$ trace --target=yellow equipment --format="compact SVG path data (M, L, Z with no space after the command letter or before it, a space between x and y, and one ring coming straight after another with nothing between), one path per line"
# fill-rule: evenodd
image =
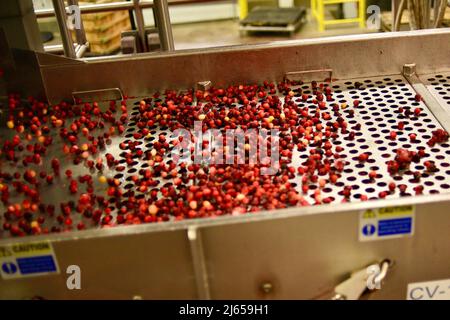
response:
M365 0L311 0L311 4L312 16L317 19L319 31L325 31L325 26L346 23L358 23L361 28L365 28L365 8L366 10ZM325 20L325 16L324 9L326 5L335 4L348 3L350 2L354 2L358 3L358 17L354 18L340 19L329 19Z

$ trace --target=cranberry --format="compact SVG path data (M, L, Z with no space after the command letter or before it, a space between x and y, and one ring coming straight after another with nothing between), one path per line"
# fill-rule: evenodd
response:
M414 190L416 195L420 195L423 194L424 187L420 185L418 186L416 186L412 189Z
M358 156L358 159L360 162L364 162L368 160L369 156L367 153L363 153Z
M414 110L414 114L415 116L419 116L421 112L421 109L419 108L415 108Z
M388 194L388 192L384 191L379 192L379 195L378 195L380 199L381 199L385 198Z
M394 192L396 188L396 186L395 182L390 182L388 186L388 187L390 191L390 192Z
M397 136L397 133L395 131L391 131L389 136L391 140L395 140Z
M58 159L57 158L53 158L51 162L51 165L54 171L55 175L59 175L60 165L60 163Z
M397 154L396 159L397 161L401 166L406 167L412 160L412 154L408 150L399 148L396 153Z
M159 210L159 208L154 204L150 205L148 208L148 212L152 215L156 215Z
M426 166L427 171L433 172L436 171L436 167L434 163L435 162L429 161L425 161L424 164L425 168Z
M48 184L52 184L53 182L53 176L51 175L47 175L46 177L46 181Z
M69 187L69 191L73 194L77 193L78 191L78 184L76 180L71 180L70 183Z
M401 193L403 194L406 192L407 186L405 184L402 184L398 185L398 187Z

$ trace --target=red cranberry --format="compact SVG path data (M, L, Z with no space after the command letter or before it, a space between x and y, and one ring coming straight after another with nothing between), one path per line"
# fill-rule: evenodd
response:
M389 136L391 140L395 140L397 136L397 133L395 131L391 131Z
M358 159L360 162L364 162L368 160L369 156L367 153L363 153L358 156Z
M418 186L416 186L412 189L414 190L416 195L420 195L424 193L423 192L424 187L420 185Z
M396 186L395 182L390 182L388 186L389 190L392 192L394 192L396 187Z
M415 116L419 116L421 112L421 109L419 108L415 108L414 110L414 114Z

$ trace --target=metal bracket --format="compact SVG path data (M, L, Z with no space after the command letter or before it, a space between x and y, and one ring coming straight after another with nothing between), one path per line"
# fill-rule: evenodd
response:
M131 54L135 53L142 52L141 44L138 33L135 29L130 31L123 31L121 34L121 50L123 54Z
M320 69L316 70L298 71L288 72L286 73L284 79L288 81L297 81L310 82L315 80L316 81L327 81L331 82L332 80L332 69Z
M193 263L193 267L195 275L198 297L198 298L203 300L207 299L211 299L207 271L204 256L203 246L200 229L196 227L188 227L187 234L190 245L191 252Z
M149 28L147 29L146 30L146 38L148 50L150 52L161 51L161 44L159 35L156 28Z
M391 261L386 259L380 263L376 263L355 272L351 274L350 278L349 278L334 288L334 295L330 298L333 300L357 300L368 290L372 291L381 289L381 286L387 275L388 271L392 265Z
M123 96L122 92L120 88L109 88L105 89L92 90L80 91L72 92L72 96L75 102L79 100L83 102L102 101L123 100Z
M403 65L403 75L408 77L413 76L416 72L416 64L414 63L410 64L407 64Z
M212 85L212 82L208 80L204 81L197 82L196 89L197 87L197 91L198 90L206 91L210 89Z
M143 52L142 43L139 36L138 31L134 30L129 31L123 31L121 34L121 47L122 53L126 54L130 54L134 53ZM159 35L155 28L145 28L145 46L149 52L161 51L161 45Z

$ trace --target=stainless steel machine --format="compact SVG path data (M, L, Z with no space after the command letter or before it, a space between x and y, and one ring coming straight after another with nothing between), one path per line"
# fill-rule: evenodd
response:
M429 160L435 161L437 171L422 178L423 195L414 196L412 190L418 183L406 177L400 178L410 191L409 195L392 194L381 200L359 201L356 197L344 204L338 187L331 187L327 194L337 200L330 204L290 208L250 214L86 230L16 238L3 233L0 249L35 243L50 243L58 265L58 272L45 275L0 280L0 298L26 299L38 296L47 299L134 299L299 299L358 298L365 291L367 278L366 267L380 265L380 270L375 274L383 281L380 289L375 289L362 297L373 299L406 299L408 284L450 278L450 145L446 142L427 148L426 139L434 129L450 130L450 31L446 29L351 36L281 42L266 44L75 60L37 52L13 50L8 62L11 69L33 71L26 79L34 82L23 86L46 98L52 104L82 96L84 100L111 99L127 96L132 103L157 91L169 88L181 90L212 84L216 87L244 83L259 83L264 80L279 81L288 78L303 79L307 90L309 81L329 79L337 100L344 102L359 99L364 107L355 110L356 121L362 125L361 134L354 142L343 141L348 159L363 150L370 150L381 177L377 184L368 182L363 168L351 163L341 178L354 187L354 194L368 194L371 199L384 189L390 178L385 165L387 154L400 147L411 147L407 140L400 139L394 144L382 139L396 124L392 119L392 110L400 105L422 107L421 120L412 125L408 131L424 138L414 146L426 148ZM404 209L411 215L412 230L406 235L375 240L363 237L372 233L362 224L368 212L398 212ZM79 266L81 273L81 290L70 290L67 286L67 268L73 265ZM129 124L124 135L116 137L106 151L116 155L120 154L119 143L132 138L135 127ZM42 191L43 197L56 204L69 196L61 189L49 188ZM84 167L75 167L61 156L62 168L73 168L74 175L90 172ZM129 102L130 114L138 107ZM125 184L128 172L119 177ZM2 128L2 137L11 134ZM145 164L137 162L136 169Z

